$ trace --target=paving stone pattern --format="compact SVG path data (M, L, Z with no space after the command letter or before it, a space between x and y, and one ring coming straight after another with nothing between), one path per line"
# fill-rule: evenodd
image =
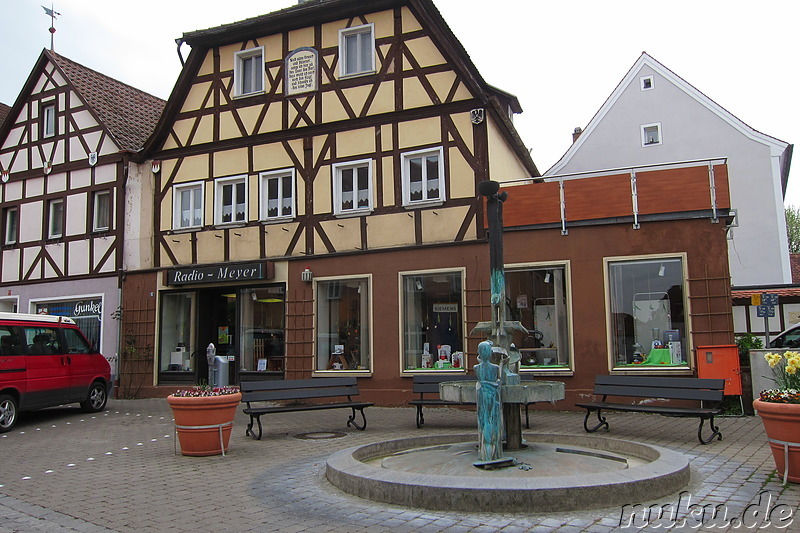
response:
M628 413L609 413L611 431L600 435L658 445L686 454L691 460L692 479L685 492L653 502L643 495L638 507L586 510L568 513L456 513L399 507L359 499L333 488L324 478L325 458L341 449L377 441L432 434L462 434L476 431L475 413L464 409L426 409L426 426L416 429L414 408L367 408L368 427L365 432L346 427L346 410L276 414L262 418L266 432L260 442L243 435L247 417L239 411L227 457L186 457L176 454L171 413L165 400L110 400L107 412L87 415L74 408L60 408L24 414L15 430L0 436L0 533L19 532L230 532L508 532L535 531L547 532L676 531L800 531L800 486L780 484L759 417L726 417L718 420L725 439L703 446L696 439L697 420ZM530 432L583 434L581 413L533 409ZM308 432L345 433L341 438L303 439L295 437ZM792 519L783 530L763 516L766 508L777 521L780 511ZM688 503L707 509L706 516L687 513ZM714 506L719 510L714 518L709 512ZM656 510L666 509L659 520ZM678 510L669 516L670 505Z

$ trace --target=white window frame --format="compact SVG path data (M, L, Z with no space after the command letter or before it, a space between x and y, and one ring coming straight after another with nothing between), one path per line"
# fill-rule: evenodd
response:
M64 214L65 203L63 198L49 200L47 204L48 213L47 220L47 239L57 239L63 237L64 228L65 212ZM56 211L56 206L60 206L60 216ZM53 226L57 224L57 228Z
M345 78L370 74L375 72L375 38L374 23L347 28L339 30L339 70L340 78ZM356 36L358 49L356 57L357 64L351 69L347 69L350 64L347 60L347 43L348 37ZM362 50L365 46L370 53L368 55L367 64L362 64Z
M404 206L437 205L444 203L446 196L445 185L444 162L444 154L442 146L437 148L418 150L402 154L402 200ZM411 159L419 157L425 158L431 155L436 155L438 158L438 166L439 196L436 198L427 198L427 165L422 164L423 175L422 188L423 198L419 200L411 200L412 191L411 187L410 164Z
M10 207L5 209L4 232L4 236L3 245L12 245L17 243L17 236L19 229L19 207ZM14 216L14 221L13 226L9 224L12 212Z
M198 228L202 227L204 216L204 185L202 181L183 184L173 186L173 229L180 230ZM199 209L201 213L201 220L200 225L192 224L191 219L185 227L181 223L182 206L180 201L181 193L186 190L194 190L199 188L200 194L200 204ZM190 205L190 212L197 210L198 206Z
M640 77L640 91L648 91L654 88L654 75L648 75ZM649 87L645 85L649 82Z
M265 93L264 46L258 47L236 52L234 60L234 97L244 97ZM244 75L245 64L249 61L258 58L254 61L255 67L253 74L253 78L249 81L254 82L259 81L260 88L254 90L245 92L244 87L245 80Z
M338 216L345 216L362 214L371 212L373 209L373 180L372 167L373 161L369 159L353 161L332 164L333 188L334 214ZM353 208L347 209L342 209L342 204L344 200L344 193L342 189L342 172L348 170L354 170L363 167L367 167L368 185L367 190L368 202L368 206L364 207L358 207L357 175L354 183L353 198Z
M215 199L214 203L215 207L214 211L215 225L220 225L245 224L248 220L248 184L246 175L237 176L222 178L215 180ZM224 206L222 202L224 197L223 189L228 186L232 186L231 220L223 222L223 212ZM241 203L244 203L244 216L243 220L236 220L236 206ZM237 186L240 183L244 185L244 197L242 202L238 202L236 194Z
M653 123L641 125L640 129L641 135L641 139L642 147L647 147L661 145L663 142L663 135L660 121L656 123ZM656 128L658 138L656 142L647 142L647 130L652 128Z
M260 221L269 221L293 219L296 215L296 190L295 169L284 169L275 171L263 172L260 175ZM273 180L276 180L278 185L278 215L269 216L269 188L268 183ZM283 184L286 177L290 178L291 190L288 198L284 198L284 192ZM290 214L283 214L284 200L290 200Z
M42 137L47 138L55 136L57 132L56 123L56 106L55 102L49 102L42 105Z
M93 195L92 225L93 231L106 231L111 229L112 211L111 194L111 190L104 190L100 191L95 191ZM101 221L99 219L99 214L101 210L99 205L102 197L106 197L107 207L107 219L106 223L101 225Z

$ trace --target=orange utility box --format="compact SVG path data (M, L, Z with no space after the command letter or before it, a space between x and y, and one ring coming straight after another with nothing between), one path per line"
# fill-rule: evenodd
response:
M697 346L697 358L698 378L725 379L724 395L742 396L741 372L740 367L738 345L717 345L715 346Z

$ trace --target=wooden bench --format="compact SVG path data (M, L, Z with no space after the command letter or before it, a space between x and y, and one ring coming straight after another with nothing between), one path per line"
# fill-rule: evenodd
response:
M342 408L350 408L352 412L347 421L347 426L351 425L361 430L366 429L366 419L364 413L364 408L374 405L373 403L356 401L352 399L359 394L357 379L353 377L335 377L297 380L279 380L245 381L240 383L242 402L247 405L242 411L251 417L245 434L260 440L262 435L261 415L279 413ZM336 398L338 401L323 403L296 403L303 400L328 400ZM282 401L291 401L292 403L277 405L253 406L263 402L279 402ZM356 422L356 410L361 413L362 424ZM252 430L255 422L258 426L258 435Z
M574 404L587 410L584 422L584 429L590 433L604 426L608 430L609 426L601 411L610 410L658 414L676 417L699 417L698 438L703 445L711 442L716 435L718 440L722 440L722 434L714 423L714 417L722 412L722 404L725 380L676 377L620 376L597 375L595 382L593 394L603 397L601 401ZM608 397L622 397L650 399L690 400L710 403L710 407L686 407L655 405L639 403L635 404L617 403L608 401ZM702 433L705 420L709 420L709 424L712 432L708 439L704 439ZM598 424L591 429L587 423L592 412L597 412Z
M416 406L416 424L419 429L424 425L424 419L423 406L445 406L468 405L475 405L474 403L454 402L442 400L439 395L439 384L443 382L462 381L477 381L474 375L433 373L425 374L418 374L413 377L412 390L414 394L420 395L407 403ZM528 408L530 404L525 404L525 410L526 428L530 429ZM524 375L520 377L524 381L533 379Z

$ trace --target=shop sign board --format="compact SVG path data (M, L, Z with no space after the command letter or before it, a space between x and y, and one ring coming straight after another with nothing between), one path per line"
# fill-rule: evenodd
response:
M238 282L270 279L270 271L268 263L253 263L225 264L212 266L183 268L172 269L167 271L167 285L176 286L190 284L233 282Z

